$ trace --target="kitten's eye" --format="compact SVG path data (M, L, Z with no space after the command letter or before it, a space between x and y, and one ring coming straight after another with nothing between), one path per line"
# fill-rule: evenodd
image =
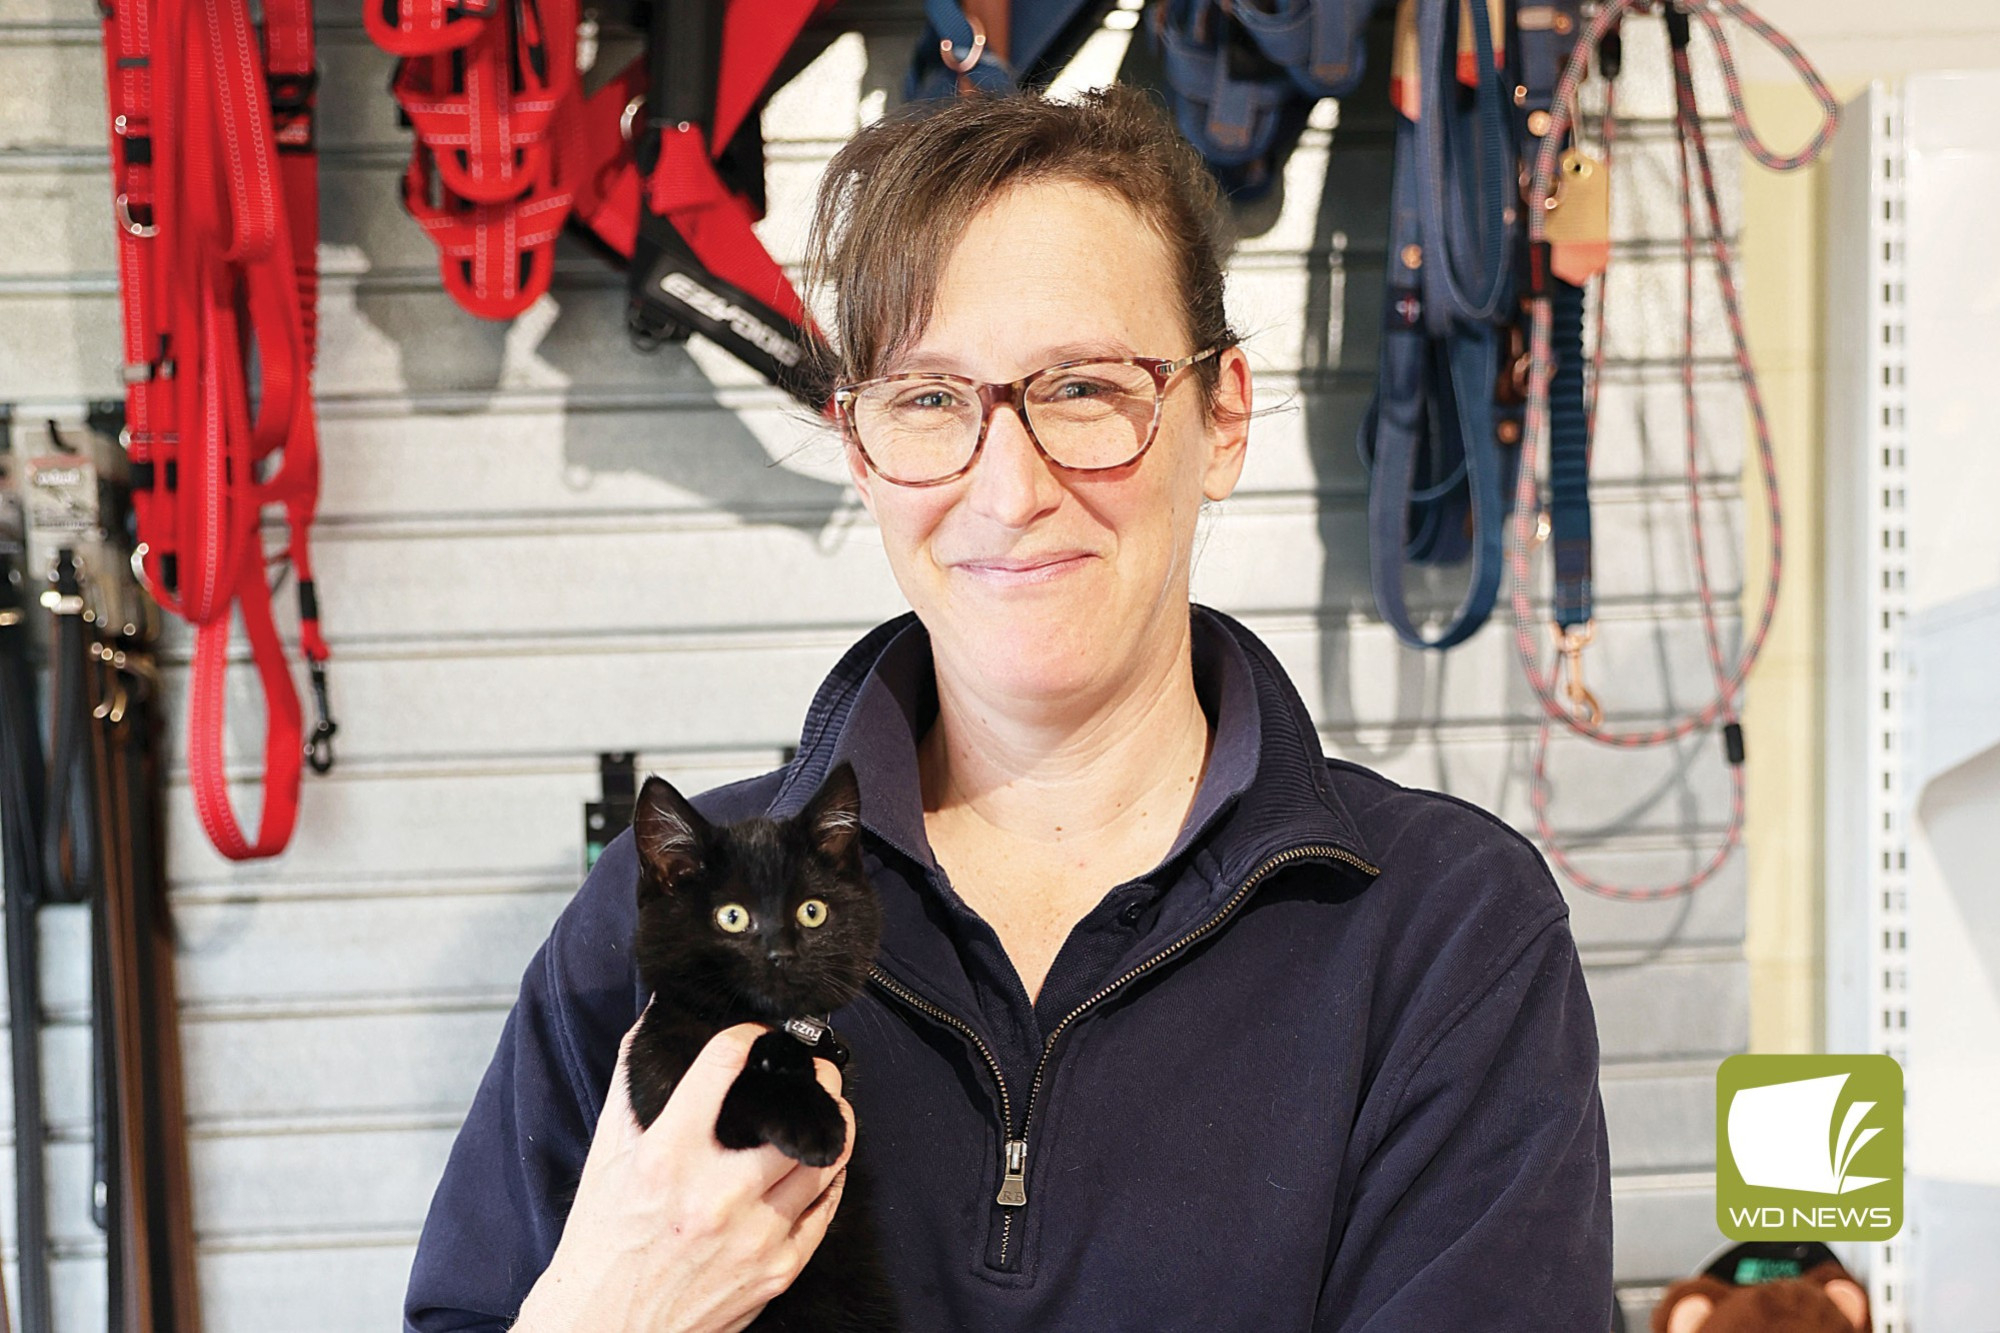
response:
M828 909L823 900L815 898L802 901L796 912L796 916L801 925L811 928L815 928L824 924L828 915Z
M750 913L742 906L734 903L728 903L717 908L715 912L715 921L719 928L729 933L740 933L748 929L751 923Z

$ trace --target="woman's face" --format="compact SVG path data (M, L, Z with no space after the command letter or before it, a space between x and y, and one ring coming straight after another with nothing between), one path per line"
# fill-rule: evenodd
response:
M996 409L979 456L969 473L943 485L906 488L871 473L852 444L846 449L850 474L880 528L895 579L930 633L939 669L979 680L981 690L1027 699L1067 698L1084 706L1149 664L1156 669L1186 631L1191 549L1201 501L1230 495L1243 467L1251 389L1246 357L1232 349L1221 355L1216 420L1204 421L1197 371L1185 371L1170 385L1152 447L1131 465L1093 473L1066 472L1042 458L1013 409ZM1122 199L1093 185L1050 180L1013 187L976 214L941 274L932 318L922 337L881 372L939 371L1006 383L1053 363L1094 355L1180 358L1203 349L1189 343L1165 246Z

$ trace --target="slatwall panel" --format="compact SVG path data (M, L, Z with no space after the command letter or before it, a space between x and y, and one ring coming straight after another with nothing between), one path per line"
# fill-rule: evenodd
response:
M429 250L392 195L404 143L383 88L389 71L349 9L323 16L323 499L316 554L340 730L338 769L308 783L299 833L281 861L232 866L210 852L177 780L170 830L205 1311L210 1333L300 1333L393 1327L420 1219L526 961L579 879L581 803L595 794L595 752L623 748L692 791L771 768L793 739L813 687L847 644L903 606L831 443L782 400L704 346L640 356L624 344L617 280L581 250L564 250L554 295L507 328L475 322L440 294ZM1232 314L1248 333L1264 405L1241 490L1210 519L1197 557L1196 596L1241 617L1268 640L1317 714L1327 748L1408 782L1442 787L1527 821L1528 695L1498 627L1442 658L1403 651L1375 619L1367 586L1364 480L1351 444L1375 366L1390 142L1387 117L1356 99L1343 122L1324 104L1274 200L1245 215L1232 267ZM1620 716L1658 716L1706 696L1679 445L1677 216L1663 51L1645 24L1629 35L1617 253L1597 467L1601 630L1591 678ZM1632 1299L1692 1266L1712 1244L1712 1067L1748 1043L1741 863L1690 901L1633 906L1571 895L1599 1020L1616 1176L1618 1273ZM52 0L0 0L0 396L61 414L115 390L116 306L95 25ZM1728 785L1716 746L1634 755L1563 743L1555 759L1559 816L1605 872L1642 881L1686 872L1728 818ZM771 247L796 260L811 189L827 156L901 80L916 0L853 4L842 36L770 108ZM101 1329L102 1245L87 1222L86 933L79 913L54 908L46 921L52 1196L62 1328ZM1724 604L1732 607L1739 568L1741 405L1725 378L1726 338L1705 269L1698 313L1704 492ZM260 736L253 678L242 668L232 684L238 801L251 804ZM1417 576L1419 601L1447 609L1458 586L1450 574ZM186 636L167 655L176 698L185 679ZM1720 152L1732 219L1734 154Z

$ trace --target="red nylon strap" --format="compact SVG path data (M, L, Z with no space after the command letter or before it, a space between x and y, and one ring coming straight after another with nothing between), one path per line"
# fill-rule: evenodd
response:
M377 46L391 54L404 57L433 54L466 45L477 36L485 20L495 11L489 0L363 0L364 27Z
M613 250L629 261L634 251L643 194L657 215L667 216L709 270L759 299L779 313L803 324L804 306L780 267L769 255L751 227L756 215L747 201L731 193L718 176L696 130L670 131L662 136L660 158L651 177L642 182L624 131L633 121L626 113L634 98L643 98L647 85L645 60L641 57L587 100L564 150L582 156L573 208L577 218Z
M612 249L629 260L634 250L642 199L676 228L708 270L796 322L805 323L804 305L751 228L758 214L720 180L698 130L669 131L650 179L642 183L632 155L633 99L645 94L645 60L638 60L586 101L574 76L574 0L545 0L520 12L547 31L514 33L507 10L497 10L458 53L405 59L393 87L419 138L404 180L405 206L438 246L446 290L466 309L485 318L509 318L527 307L549 284L554 236L571 211ZM725 16L723 57L717 85L716 141L726 144L756 107L807 22L831 8L834 0L738 0ZM546 49L545 76L514 86L535 65L521 53L536 42ZM377 31L387 19L370 10L370 30L387 49L397 49ZM402 15L430 14L405 0Z
M810 20L832 9L835 0L734 0L725 17L722 62L717 87L714 127L714 141L726 145L768 90L780 64Z
M402 185L405 206L437 245L444 285L460 306L483 318L506 319L518 314L547 290L553 267L553 243L570 209L570 191L555 143L578 110L575 0L526 0L518 5L496 7L455 50L407 56L399 66L391 88L418 136Z
M128 449L140 472L134 495L145 578L155 599L196 626L196 651L190 679L190 774L199 815L213 844L232 860L281 852L296 820L301 760L300 706L272 617L259 524L264 505L285 506L293 571L303 585L311 580L308 535L317 493L317 440L310 390L317 288L317 194L312 121L313 42L308 0L267 0L261 41L241 0L114 0L105 20L127 383ZM224 765L226 650L232 611L243 614L267 706L263 804L256 838L245 836L231 807ZM315 615L301 618L301 647L316 665L328 656ZM248 375L257 374L254 414Z
M646 60L640 57L588 99L563 150L580 155L574 206L577 217L614 251L629 260L635 248L642 194L655 215L667 217L709 270L794 321L805 323L804 304L752 230L757 213L721 181L697 129L666 131L652 176L642 184L628 135L634 127L633 103L647 91ZM831 8L833 0L761 0L756 6L737 2L726 15L716 117L716 142L728 143L767 90L778 67L808 21Z
M707 269L799 325L807 322L802 300L751 228L758 215L748 201L732 193L716 172L710 150L698 127L686 125L662 131L658 160L646 183L646 202L652 213L668 220ZM715 144L728 144L767 90L784 58L810 19L831 8L832 0L759 0L754 4L732 3L725 17L713 132ZM671 40L671 34L655 34L654 40Z
M245 841L231 804L224 772L225 693L230 620L227 614L198 625L191 678L189 739L194 798L199 818L220 852L234 860L273 855L285 848L295 824L302 739L301 711L273 620L260 547L244 546L234 590L240 604L254 662L267 703L265 793L255 842ZM269 762L277 755L290 756L287 772L274 772ZM288 778L289 787L273 788L273 777Z
M435 155L437 172L446 189L472 203L503 204L516 199L546 180L553 120L559 105L575 85L575 0L530 1L498 11L460 52L404 59L391 88L421 141Z
M552 274L555 242L571 207L571 196L552 179L553 163L546 156L542 178L519 200L502 205L470 203L436 187L434 177L435 159L420 142L404 175L404 205L438 247L443 281L448 292L466 310L485 319L506 319L518 314L547 290ZM431 203L434 193L444 200L440 205Z
M319 194L314 113L309 101L315 77L311 0L264 0L270 76L279 80L295 80L306 105L277 111L274 135L290 231L296 311L300 328L301 411L284 446L280 469L262 484L257 504L280 503L286 509L292 579L301 587L315 587L309 537L316 510L319 482L316 418L311 403L311 375L317 354ZM322 665L331 655L320 628L315 605L303 608L300 620L301 651L309 662ZM258 658L261 670L282 657L274 653ZM290 753L300 753L296 738L285 747ZM268 590L262 599L268 613Z
M625 113L643 95L648 84L644 56L634 59L625 69L585 100L575 114L564 118L558 150L572 165L575 180L573 206L576 217L616 253L629 261L635 248L641 202L641 183L626 130L636 123Z
M123 296L122 377L126 385L126 445L131 462L161 471L175 464L176 437L172 427L170 385L156 378L164 322L150 262L157 242L154 146L158 137L152 115L152 18L148 6L136 4L105 12L103 26L111 132L110 136L120 289ZM151 490L135 490L133 499L141 532L160 538L168 550L174 545L171 508L153 511ZM157 586L161 551L149 549L143 557Z
M780 266L773 260L751 227L756 216L748 201L730 191L719 177L698 128L670 129L662 133L659 160L648 182L648 203L654 213L668 220L710 272L736 286L795 323L806 323L805 307Z

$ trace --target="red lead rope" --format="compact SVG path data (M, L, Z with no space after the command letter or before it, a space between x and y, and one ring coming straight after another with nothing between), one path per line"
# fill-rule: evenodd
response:
M191 779L199 817L216 849L233 860L272 856L284 849L297 818L303 733L300 704L274 622L260 527L265 506L282 505L289 530L289 560L300 590L301 640L321 709L309 756L317 771L330 767L333 726L325 711L324 660L307 542L319 480L311 381L316 331L318 209L313 104L316 79L309 0L265 0L261 43L244 0L102 0L124 334L127 435L140 547L135 563L154 599L195 626L189 729ZM225 694L231 612L240 609L266 702L264 797L256 838L246 837L231 807L224 764Z

